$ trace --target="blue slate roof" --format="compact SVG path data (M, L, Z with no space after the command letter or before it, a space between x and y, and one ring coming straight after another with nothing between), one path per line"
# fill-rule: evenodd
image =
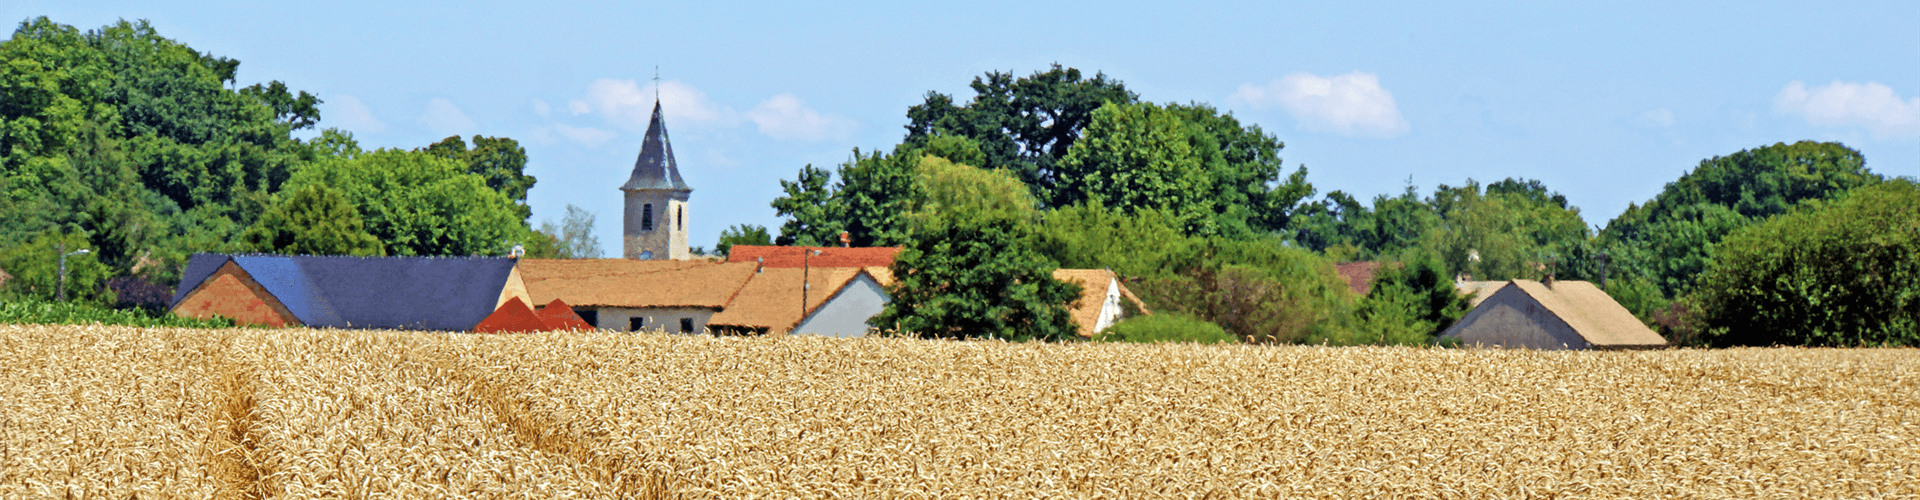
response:
M177 303L229 259L250 275L261 287L281 302L302 324L312 327L403 329L466 331L492 313L516 259L491 257L451 258L423 257L372 257L196 254L189 264L173 303Z
M680 175L664 123L661 105L656 101L648 128L644 137L642 147L629 180L620 189L629 191L636 190L655 190L692 191Z

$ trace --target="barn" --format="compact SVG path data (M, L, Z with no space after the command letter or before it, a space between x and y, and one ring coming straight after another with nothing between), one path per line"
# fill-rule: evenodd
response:
M1458 285L1463 293L1474 293L1473 309L1443 333L1441 337L1457 339L1466 346L1543 349L1548 350L1579 349L1639 349L1665 347L1668 343L1660 335L1651 330L1599 288L1586 281L1552 281L1513 280L1504 282L1465 282Z
M527 302L526 292L517 285L515 259L491 257L444 258L196 254L191 258L169 307L170 314L188 317L224 316L249 325L467 331L513 297Z

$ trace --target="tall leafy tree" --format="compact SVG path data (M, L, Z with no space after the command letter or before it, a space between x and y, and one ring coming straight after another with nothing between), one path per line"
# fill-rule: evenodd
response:
M1131 104L1138 97L1118 81L1099 73L1087 79L1080 70L1054 64L1050 69L1017 79L1012 74L995 71L974 79L970 86L976 95L965 104L956 105L952 96L930 91L923 102L908 109L907 135L903 143L915 147L924 145L935 135L963 136L977 142L987 161L976 166L987 168L1003 168L1015 172L1042 202L1051 202L1061 180L1055 168L1091 121L1093 111L1110 102Z
M1130 213L1143 209L1159 210L1175 218L1188 234L1208 235L1217 232L1218 226L1212 215L1212 177L1194 147L1191 131L1178 115L1152 103L1122 105L1109 104L1095 111L1085 136L1059 163L1054 201L1068 206L1091 198Z
M487 187L481 177L468 174L464 164L429 153L384 149L357 155L351 159L334 158L307 166L291 183L295 186L322 184L340 190L360 211L369 232L381 240L387 255L503 255L509 250L513 241L526 241L531 234L514 203L502 194Z
M1610 255L1612 273L1648 278L1669 298L1684 294L1715 258L1717 243L1735 230L1786 212L1806 200L1830 198L1858 187L1879 183L1882 177L1869 171L1860 152L1839 144L1804 141L1793 144L1779 143L1703 160L1696 168L1665 187L1655 198L1642 205L1631 205L1599 234Z
M1033 247L1031 232L1036 209L1028 190L1010 172L957 165L940 158L927 158L919 181L924 198L914 216L913 237L890 268L896 280L887 290L892 301L868 323L886 332L932 338L988 338L1058 340L1072 338L1077 330L1065 307L1079 296L1079 286L1053 279L1054 263Z
M526 150L513 139L501 137L486 137L475 134L472 138L471 148L460 136L450 136L425 148L425 152L464 163L467 172L482 177L487 186L499 192L518 205L523 219L531 215L531 210L526 204L527 194L537 181L535 177L524 173L527 162Z
M831 173L825 169L814 167L810 164L802 168L796 181L780 180L785 196L776 198L771 204L778 216L788 217L774 243L782 245L822 246L835 242L844 224L840 215L840 206L834 202L834 194L829 185Z
M592 231L596 218L592 212L569 203L567 212L560 224L556 225L550 220L542 222L536 232L553 242L552 255L539 255L539 257L570 259L586 259L603 258L604 251L597 237Z
M334 255L379 256L384 254L382 242L364 230L365 223L356 207L339 191L322 184L310 184L283 195L283 199L267 211L256 223L240 236L241 240L259 252L301 255Z
M740 245L763 246L773 244L772 236L766 227L752 224L735 225L723 230L715 246L716 256L727 257L733 246Z

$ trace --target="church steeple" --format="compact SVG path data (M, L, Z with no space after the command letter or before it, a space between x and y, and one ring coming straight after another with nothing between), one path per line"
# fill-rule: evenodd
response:
M678 169L664 122L661 104L657 99L642 146L629 180L620 189L625 190L656 189L691 191L690 187L683 181Z
M688 199L692 190L681 177L664 122L661 104L656 97L656 103L638 156L629 179L620 189L624 192L625 202L623 250L625 258L659 260L665 259L682 260L690 258L687 224Z

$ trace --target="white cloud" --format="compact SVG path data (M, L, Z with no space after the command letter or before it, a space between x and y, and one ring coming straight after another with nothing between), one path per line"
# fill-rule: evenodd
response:
M613 138L616 132L589 127L574 127L564 124L555 123L553 127L555 132L568 139L589 146L597 146Z
M1673 113L1669 110L1665 108L1658 108L1640 113L1635 120L1635 124L1643 127L1654 128L1667 128L1673 126L1676 122Z
M746 117L757 124L760 132L776 139L814 141L830 139L842 139L850 135L855 124L852 120L834 115L822 114L807 106L793 94L780 94L762 103L746 113Z
M715 105L708 101L704 93L688 85L675 81L668 81L655 85L639 86L635 80L600 79L589 83L586 102L576 101L577 105L572 108L576 114L583 113L591 103L591 110L600 114L614 125L635 130L643 130L649 122L656 92L663 103L663 111L670 123L708 123L733 121L733 111Z
M1804 115L1810 124L1818 126L1865 126L1878 137L1920 135L1920 97L1904 99L1887 86L1874 81L1862 84L1838 81L1810 90L1803 82L1795 81L1787 85L1775 98L1775 109L1781 113Z
M460 134L476 128L474 122L456 106L448 100L443 98L435 98L430 101L426 110L420 118L420 122L437 134Z
M591 110L590 106L584 101L580 100L573 100L568 103L568 109L571 114L576 116L589 113Z
M1406 132L1410 125L1401 115L1392 94L1380 86L1377 75L1358 71L1326 78L1304 73L1292 74L1264 86L1244 84L1228 99L1261 108L1277 105L1283 107L1296 118L1302 128L1310 130L1329 130L1340 134L1390 136Z
M532 102L533 109L536 114L541 117L548 117L550 114L552 109L550 105L543 100L535 98Z
M324 101L328 109L324 111L324 116L337 128L351 132L366 133L376 133L385 131L387 125L376 117L367 106L354 96L342 94L335 94Z

